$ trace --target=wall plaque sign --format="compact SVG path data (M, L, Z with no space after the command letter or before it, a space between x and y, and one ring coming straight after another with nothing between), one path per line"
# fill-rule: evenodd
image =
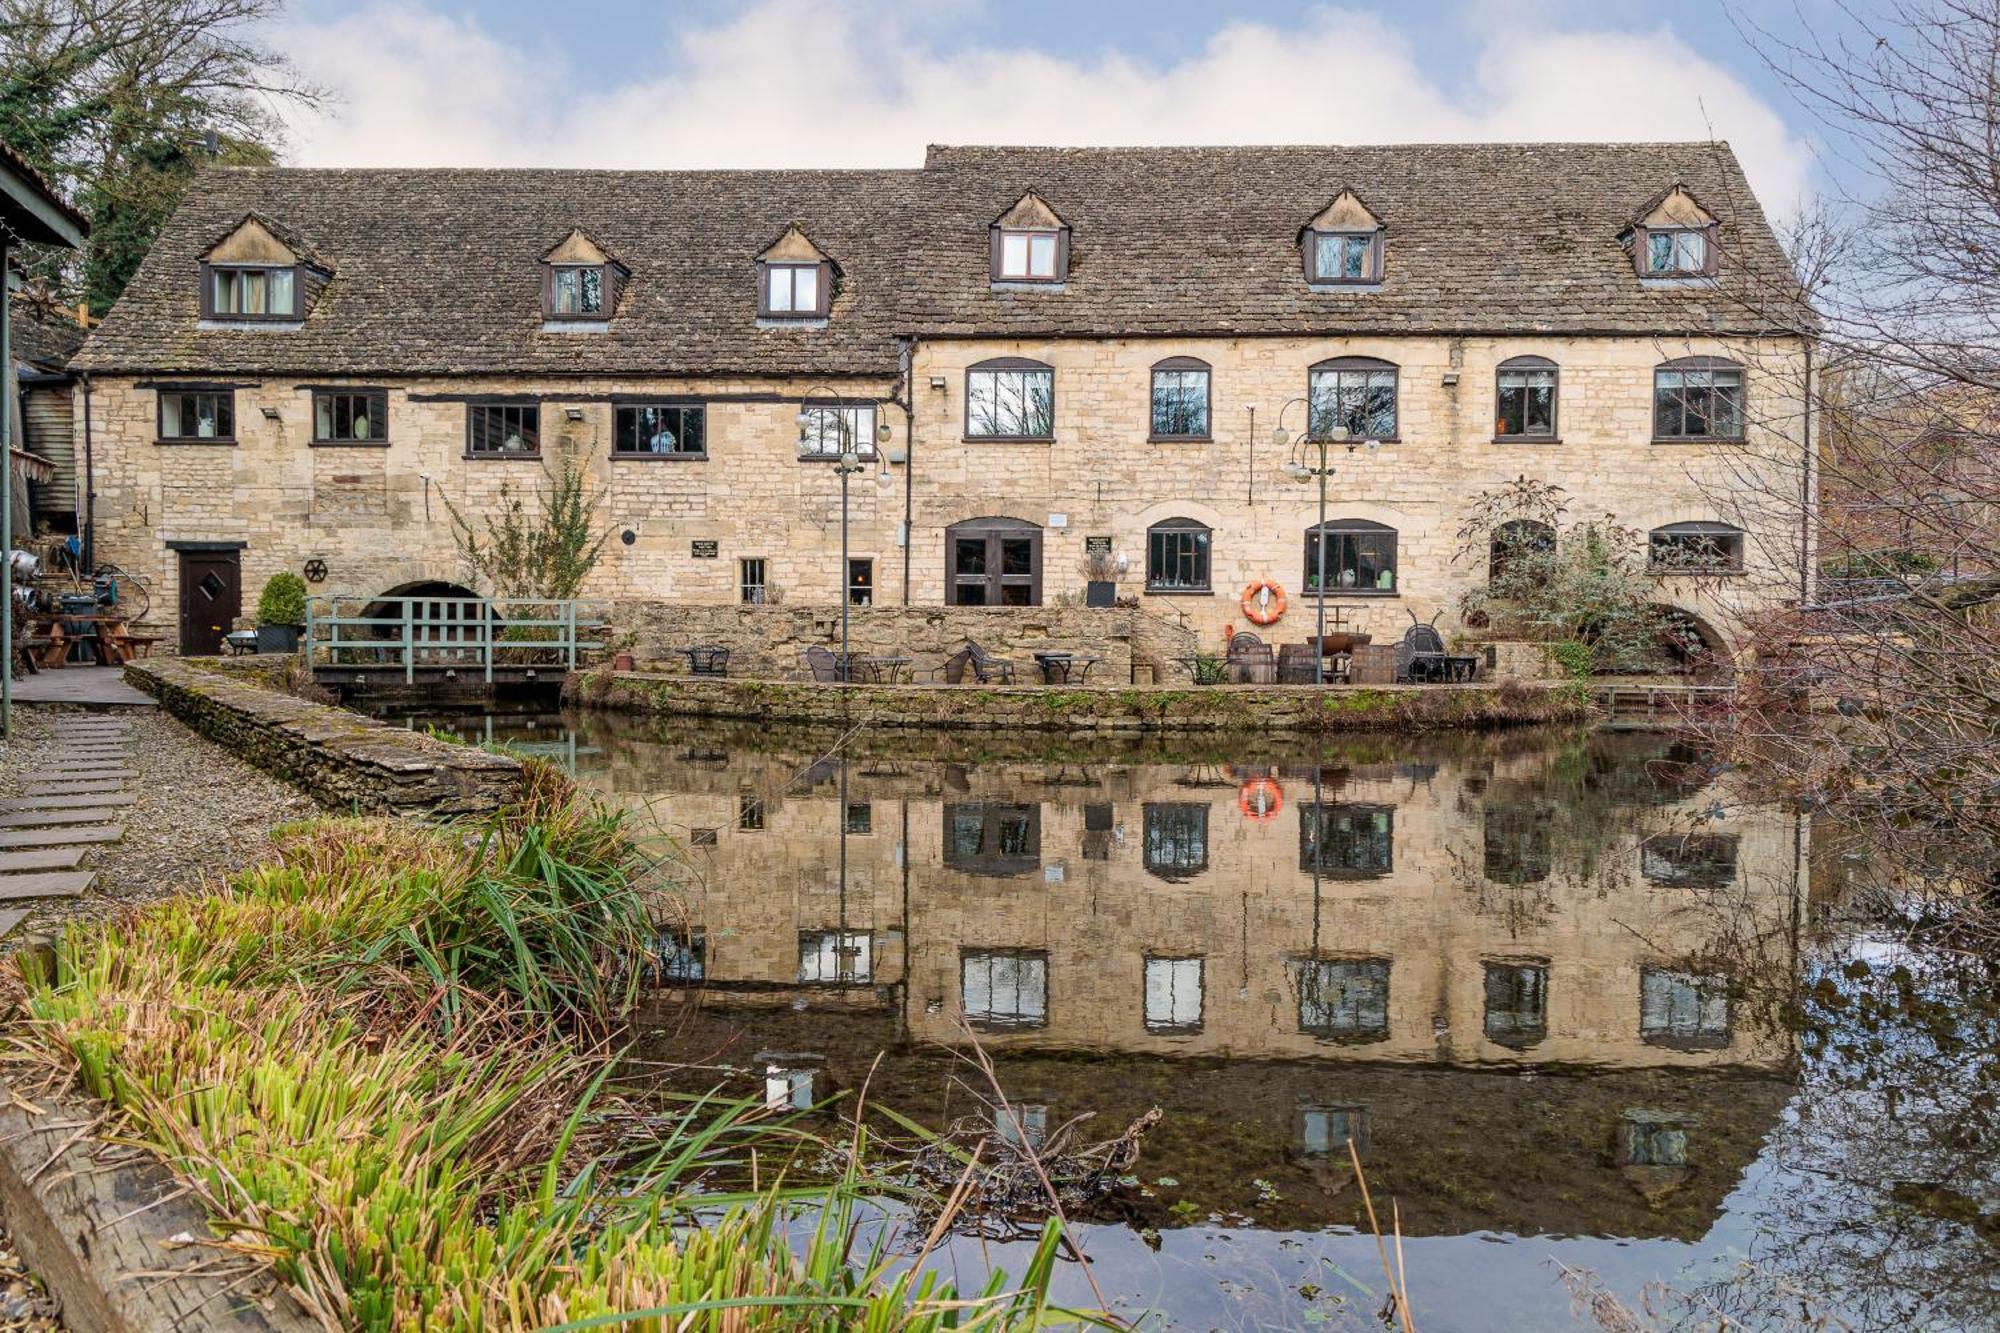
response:
M710 540L696 539L691 542L691 557L697 559L715 559L719 557L719 540Z
M1087 536L1085 540L1085 553L1090 556L1101 555L1111 555L1113 548L1113 538L1109 536Z

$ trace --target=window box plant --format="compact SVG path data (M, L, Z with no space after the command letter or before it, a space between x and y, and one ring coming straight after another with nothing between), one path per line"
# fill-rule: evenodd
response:
M304 580L297 574L282 570L267 580L260 594L257 610L257 649L260 654L289 654L297 651L305 623L307 590Z

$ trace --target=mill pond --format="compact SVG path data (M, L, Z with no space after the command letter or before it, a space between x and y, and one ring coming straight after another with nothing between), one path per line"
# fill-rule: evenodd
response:
M1948 958L1902 952L1867 894L1867 855L1800 813L1745 799L1758 785L1660 733L1566 731L1327 741L1216 741L1069 745L517 714L402 719L558 759L670 845L686 887L685 918L662 925L655 992L635 1034L633 1073L679 1092L721 1087L839 1131L857 1096L1004 1158L1013 1144L1098 1167L1065 1209L1088 1264L1064 1263L1056 1295L1166 1328L1377 1327L1386 1285L1349 1156L1358 1155L1386 1229L1393 1200L1417 1327L1430 1331L1590 1327L1606 1293L1664 1326L1970 1328L2000 1323L1993 987ZM988 1268L1024 1264L1043 1214L1033 1189L1017 1211L995 1207L928 1260L973 1287ZM966 1056L975 1034L992 1075Z

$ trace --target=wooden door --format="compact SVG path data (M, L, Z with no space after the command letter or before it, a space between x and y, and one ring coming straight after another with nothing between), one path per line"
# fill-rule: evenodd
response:
M241 612L241 587L240 552L234 551L184 551L180 553L180 597L179 650L182 655L220 655L225 637Z

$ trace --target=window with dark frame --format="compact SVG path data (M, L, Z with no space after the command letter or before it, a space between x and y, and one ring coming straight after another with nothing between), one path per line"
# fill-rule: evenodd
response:
M874 587L872 558L849 558L847 572L847 596L849 604L859 606L871 605Z
M1653 835L1642 842L1640 848L1640 872L1649 883L1676 888L1719 889L1731 885L1737 877L1740 837L1734 834L1671 832Z
M1333 1106L1309 1105L1299 1109L1299 1137L1301 1154L1308 1160L1347 1163L1355 1156L1365 1161L1369 1158L1369 1112L1362 1106Z
M191 388L187 389L163 388L158 391L158 439L169 441L202 441L229 442L234 440L234 389Z
M781 318L810 318L824 315L827 310L828 286L822 264L815 262L772 262L764 265L762 284L760 313L766 317Z
M1328 438L1336 427L1344 427L1354 440L1388 440L1396 438L1398 427L1398 368L1391 363L1373 358L1339 358L1310 368L1308 389L1309 429L1314 439Z
M969 874L988 877L1011 877L1028 874L1040 867L1040 804L968 801L943 805L944 866Z
M1541 1042L1547 1036L1547 1002L1548 966L1545 962L1511 963L1488 961L1483 964L1485 1009L1483 1030L1486 1037L1495 1043L1512 1047L1528 1046Z
M1515 519L1503 523L1494 529L1489 545L1489 584L1497 585L1504 584L1512 573L1523 568L1531 572L1537 567L1529 562L1532 557L1553 552L1557 544L1557 533L1553 525L1535 519Z
M1318 592L1322 539L1326 543L1325 570L1330 595L1390 595L1397 589L1397 530L1364 519L1331 520L1321 529L1308 529L1305 539L1303 588L1309 593Z
M297 317L297 281L294 267L213 266L210 270L209 316L221 319L292 319Z
M373 443L385 440L387 424L387 392L382 390L315 390L313 394L314 424L313 442L318 443Z
M604 267L600 265L559 265L552 268L550 293L550 316L554 318L598 319L604 317Z
M961 954L961 1004L964 1017L973 1027L984 1030L1017 1030L1045 1028L1048 1020L1048 954L1040 951L993 950L967 950Z
M1188 1035L1202 1031L1205 996L1205 960L1200 957L1159 957L1150 955L1144 958L1143 1025L1148 1032L1161 1035Z
M1327 1040L1355 1042L1378 1041L1388 1037L1389 960L1383 959L1306 959L1295 962L1292 969L1298 997L1297 1021L1299 1032Z
M1017 440L1045 440L1053 437L1053 368L1034 362L1004 359L977 364L966 371L966 437L974 439Z
M1500 439L1554 439L1557 434L1557 404L1558 370L1554 363L1539 357L1516 357L1501 363L1497 371L1495 438Z
M1148 592L1206 592L1211 590L1211 529L1192 519L1175 518L1163 521L1148 528L1147 588Z
M843 830L850 835L869 835L873 832L872 813L872 803L864 801L851 801L846 803L843 815Z
M764 831L766 827L766 805L761 797L753 793L740 793L738 801L738 815L737 826L740 831Z
M1730 1001L1725 977L1698 974L1667 968L1641 968L1640 1039L1648 1044L1686 1050L1717 1049L1727 1046L1730 1039Z
M763 557L739 559L739 579L740 601L745 604L764 604L766 596L766 562Z
M1741 441L1744 437L1744 375L1740 366L1696 357L1687 361L1671 362L1656 368L1654 395L1654 439L1670 441L1695 440Z
M1206 870L1209 863L1209 804L1204 802L1148 802L1143 805L1143 863L1147 872L1164 879L1177 880L1190 878Z
M1299 870L1339 879L1379 878L1394 872L1394 810L1392 806L1355 803L1300 804L1299 809Z
M616 404L614 412L613 456L706 458L705 404L697 403Z
M1314 281L1325 283L1367 283L1379 280L1379 269L1377 261L1379 232L1317 232L1313 233Z
M501 456L524 457L539 454L539 403L470 403L467 408L467 454L474 456Z
M1002 281L1052 282L1060 279L1060 231L1052 229L1003 229L1000 233L996 277Z
M1694 574L1740 573L1744 569L1745 532L1731 525L1712 522L1683 522L1656 528L1649 533L1649 571L1656 574Z
M1483 811L1483 877L1496 883L1516 885L1543 882L1552 873L1554 856L1551 812L1532 802L1487 804Z
M1707 228L1670 228L1666 229L1648 229L1644 232L1646 276L1658 277L1681 277L1704 276L1713 272L1712 238Z
M872 937L868 931L800 931L798 939L798 958L797 981L803 984L867 984L872 978Z
M862 458L874 458L876 451L876 412L873 404L805 404L799 414L806 419L800 432L799 455L802 459L838 460L849 448Z
M1151 371L1150 434L1154 440L1205 440L1210 438L1211 370L1206 364L1192 358L1171 358L1155 365Z
M687 983L705 980L706 944L705 933L702 929L663 925L656 928L655 954L658 977L664 983Z

